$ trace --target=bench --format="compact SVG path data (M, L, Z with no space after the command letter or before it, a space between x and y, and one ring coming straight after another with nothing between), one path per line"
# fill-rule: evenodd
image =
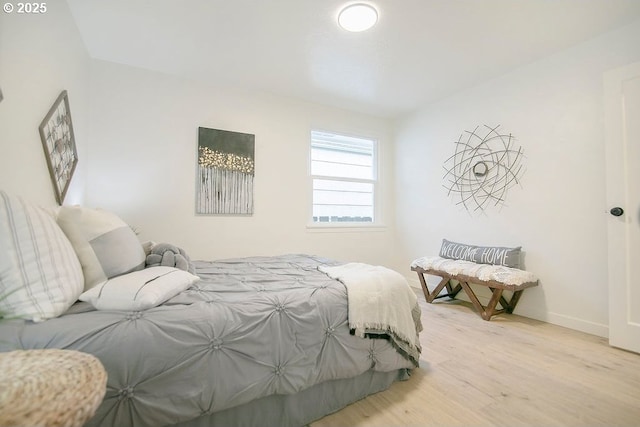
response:
M473 305L484 320L489 321L492 316L503 313L513 313L524 289L538 285L538 279L530 272L523 270L501 266L474 263L469 261L454 260L440 257L424 257L413 261L411 265L411 270L417 272L426 301L430 303L437 299L447 297L454 299L460 291L464 290ZM485 286L491 290L492 295L487 305L482 305L472 288L470 284ZM439 283L431 292L428 288L425 275L432 275L442 277ZM503 293L505 290L513 292L511 298L507 299ZM458 282L454 287L452 281ZM441 292L446 288L446 293Z

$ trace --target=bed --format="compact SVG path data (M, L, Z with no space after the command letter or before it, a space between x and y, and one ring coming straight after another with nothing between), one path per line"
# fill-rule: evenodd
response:
M343 281L330 277L322 268L338 266L339 262L315 256L293 254L277 256L193 262L198 280L159 305L141 310L96 309L90 302L76 301L57 315L45 319L0 321L0 350L55 348L76 350L96 355L108 373L106 396L87 426L266 426L303 426L368 395L386 389L395 381L408 379L411 370L418 366L419 345L408 355L384 329L355 333L349 322L348 288ZM421 328L419 316L412 312L416 339Z

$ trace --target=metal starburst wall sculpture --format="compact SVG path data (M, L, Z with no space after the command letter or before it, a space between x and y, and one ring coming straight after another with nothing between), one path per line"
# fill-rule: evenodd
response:
M483 211L489 205L500 205L504 203L508 189L519 183L524 170L522 163L523 157L523 151L521 147L516 147L515 138L510 134L503 134L498 131L499 126L491 127L485 125L480 131L478 126L472 131L465 131L455 143L456 147L455 153L445 161L444 168L446 172L443 178L449 195L453 197L457 205L463 205L467 211Z

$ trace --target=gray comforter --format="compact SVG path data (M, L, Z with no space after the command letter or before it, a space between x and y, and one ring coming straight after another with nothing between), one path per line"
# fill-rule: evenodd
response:
M413 368L412 362L401 355L384 339L363 339L350 335L347 319L347 301L345 286L317 270L317 266L333 262L300 254L276 257L260 257L210 262L195 261L197 273L202 279L196 285L160 306L141 312L97 311L86 303L77 303L61 317L40 323L13 321L0 325L0 350L47 348L73 349L93 354L101 360L108 373L107 393L90 425L117 426L160 426L178 423L275 394L293 394L328 380L350 378L371 370L384 372Z

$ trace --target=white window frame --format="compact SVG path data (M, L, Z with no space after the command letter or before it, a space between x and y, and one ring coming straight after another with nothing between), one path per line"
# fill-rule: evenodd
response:
M326 230L337 231L356 230L361 229L369 231L383 228L381 215L380 178L380 148L378 139L374 137L358 134L334 131L331 131L315 128L309 132L309 154L308 159L309 181L310 197L308 215L308 224L307 228L312 231L317 230L321 231ZM312 174L312 162L313 134L317 132L323 134L334 135L340 137L349 137L365 139L373 142L373 157L372 161L373 173L373 179L364 179L318 175ZM358 222L354 221L334 222L313 222L313 207L314 203L313 192L313 183L314 179L318 179L351 182L356 182L371 183L373 186L373 221L366 221Z

